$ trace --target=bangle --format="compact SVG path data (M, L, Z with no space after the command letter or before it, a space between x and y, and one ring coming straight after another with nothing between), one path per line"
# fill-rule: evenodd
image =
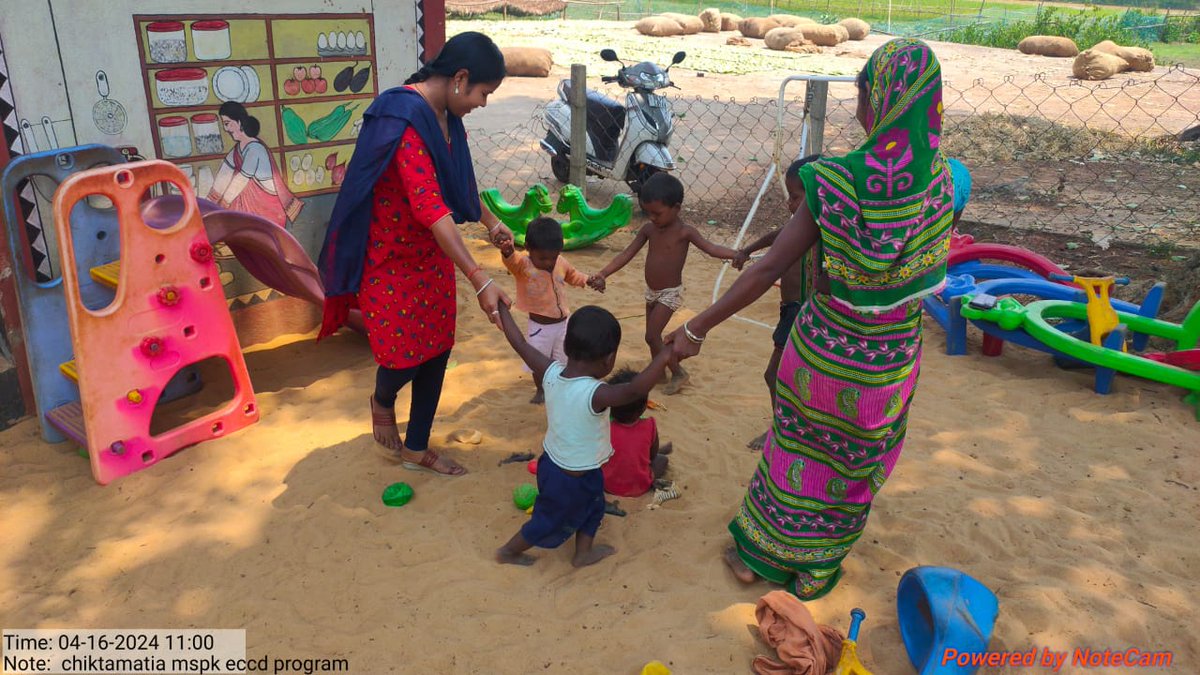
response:
M472 276L482 271L482 268L477 264L469 271L465 272L465 276L470 280Z
M482 292L486 289L493 283L493 279L489 278L476 292L477 297L482 294Z
M695 344L702 344L706 338L699 336L695 335L690 329L687 322L685 322L682 327L685 335L688 340Z

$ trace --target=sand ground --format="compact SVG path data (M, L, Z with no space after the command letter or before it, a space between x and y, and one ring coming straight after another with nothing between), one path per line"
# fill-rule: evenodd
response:
M757 460L743 444L767 425L768 408L761 373L771 348L767 329L735 320L713 331L702 355L689 363L695 384L676 397L656 395L661 434L676 445L671 471L684 496L650 511L646 499L621 501L629 517L605 519L598 538L617 547L616 556L590 569L573 570L566 550L543 551L531 569L496 565L491 554L527 517L511 505L511 490L532 478L521 464L496 465L507 454L540 448L545 412L526 403L532 387L499 333L484 320L464 282L460 287L459 336L435 428L435 443L472 470L467 478L449 479L408 472L383 459L372 442L366 406L375 371L363 337L347 333L317 346L309 336L287 336L247 351L263 420L247 430L196 447L104 488L93 483L86 463L69 445L46 445L32 419L0 433L0 621L4 627L218 627L247 629L250 657L347 658L354 673L634 673L655 658L682 674L747 672L753 655L765 652L753 626L753 604L769 587L739 585L718 560L729 539L726 529ZM910 673L898 631L894 591L901 573L917 565L946 565L963 569L995 590L1001 602L993 649L1074 648L1172 650L1175 673L1200 670L1198 517L1200 426L1171 388L1123 377L1107 398L1091 393L1087 375L1056 370L1042 356L1014 348L996 360L979 357L976 335L968 357L945 357L941 330L929 323L922 377L905 451L835 592L810 605L818 621L846 628L851 607L867 610L859 652L877 675ZM619 361L644 364L640 257L600 295L572 289L572 304L600 303L621 318L626 334ZM706 305L719 265L695 256L687 268L688 299L672 326ZM620 232L596 247L569 255L578 268L596 270L631 237ZM394 481L409 481L417 497L401 509L385 507L379 494ZM482 444L464 447L445 440L454 429L480 429ZM510 290L497 254L475 241L475 252ZM770 323L778 310L770 293L745 314ZM1061 672L1130 672L1104 668Z

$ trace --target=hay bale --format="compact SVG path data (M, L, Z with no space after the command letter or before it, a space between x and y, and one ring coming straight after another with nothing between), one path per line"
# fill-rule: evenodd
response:
M1073 73L1077 78L1085 80L1105 80L1129 68L1125 60L1115 55L1093 50L1085 50L1076 56L1073 66Z
M732 31L737 31L741 22L743 21L743 18L735 14L721 12L721 32Z
M753 45L749 40L741 36L731 36L727 38L725 45L749 47Z
M1137 72L1150 72L1155 68L1154 54L1147 49L1136 47L1125 47L1108 40L1093 45L1092 50L1117 56L1125 61L1129 70Z
M739 24L739 30L743 36L750 38L762 39L770 30L779 26L778 23L768 18L754 17L753 18L745 19Z
M827 25L809 25L808 24L797 27L802 33L804 38L819 46L835 46L842 41L842 32L833 26Z
M815 21L809 18L785 14L775 14L767 17L776 22L779 26L788 27L795 27L804 24L815 24Z
M812 44L805 39L802 33L798 27L779 26L768 31L764 38L765 43L768 49L781 51L794 42L802 42L808 44Z
M683 35L689 35L699 33L703 30L703 23L698 16L669 12L663 12L660 16L666 17L676 21L683 29Z
M840 21L839 24L846 28L849 35L849 39L857 41L865 39L870 34L870 24L858 18L847 18Z
M648 16L638 21L635 25L636 30L641 34L649 36L659 37L674 36L683 34L683 28L679 23L672 19L659 16Z
M806 40L802 42L798 42L787 45L784 49L784 51L804 54L818 54L822 53L822 48L812 44Z
M707 8L700 13L699 17L703 25L703 32L715 33L720 32L722 25L721 13L719 9L713 8Z
M1018 50L1025 54L1064 58L1077 56L1079 52L1077 45L1070 38L1055 36L1039 36L1027 36L1018 45Z
M839 38L839 43L844 42L849 40L849 32L847 28L839 24L832 24L831 26L834 30L838 32Z
M507 75L519 77L548 77L554 62L550 51L542 48L524 47L507 47L501 49L504 59Z

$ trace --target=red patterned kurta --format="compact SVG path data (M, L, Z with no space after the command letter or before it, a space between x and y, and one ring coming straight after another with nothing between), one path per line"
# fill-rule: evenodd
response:
M395 155L375 186L370 236L358 299L364 317L369 340L377 363L387 368L400 369L418 365L450 349L454 344L456 309L456 282L454 264L437 244L430 227L450 211L443 200L432 160L420 135L411 126L403 133Z

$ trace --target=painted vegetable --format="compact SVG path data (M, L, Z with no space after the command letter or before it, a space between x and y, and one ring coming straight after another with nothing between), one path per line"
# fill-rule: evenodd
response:
M370 66L368 65L356 74L353 77L350 84L350 90L354 93L359 93L365 88L370 76Z
M335 92L343 92L348 89L354 76L354 72L357 65L356 63L339 71L334 80L333 84Z
M348 107L344 104L340 104L328 114L310 123L307 130L308 137L320 142L326 142L335 137L350 121L353 111L357 108L358 104Z
M334 167L331 172L331 180L334 185L340 185L344 180L347 170L347 165L343 163Z
M337 164L337 160L338 156L337 152L332 152L326 157L325 162L325 170L331 172Z
M308 142L308 137L306 124L302 118L290 108L284 106L281 110L282 119L286 134L291 144L300 145Z

